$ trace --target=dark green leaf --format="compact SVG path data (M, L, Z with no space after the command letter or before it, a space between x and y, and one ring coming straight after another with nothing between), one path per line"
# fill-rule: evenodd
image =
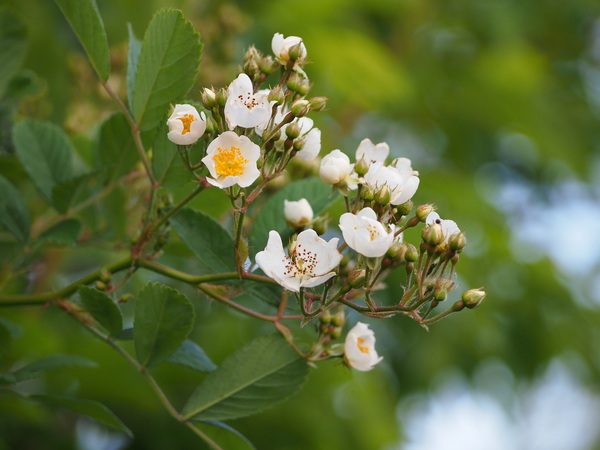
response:
M279 335L260 336L243 348L227 358L217 370L209 374L192 395L182 412L185 417L197 420L226 420L250 415L279 402L297 392L304 381L308 371L305 361L299 357Z
M110 297L105 293L94 288L86 286L80 286L78 290L83 305L95 320L107 330L110 336L117 336L122 330L122 316L120 310Z
M27 69L21 71L12 78L7 88L7 95L16 100L19 100L37 94L43 90L46 84L45 80L39 78L35 72Z
M203 372L213 372L217 367L206 354L203 349L194 342L190 340L185 340L179 349L166 360L169 362L179 364Z
M39 240L61 245L71 245L77 243L80 234L82 229L82 225L80 221L71 217L52 226L41 234Z
M105 31L103 22L99 13L95 0L55 0L59 7L71 26L81 43L91 63L98 75L103 81L107 80L110 74L110 57L107 36Z
M142 43L136 36L130 23L127 24L128 29L129 43L128 50L127 73L127 93L129 109L132 110L133 95L135 88L135 80L137 72L137 66Z
M26 52L26 30L21 20L6 10L0 10L0 60L2 63L0 65L0 98L2 98L6 92L8 85L20 69Z
M144 366L151 368L163 362L177 350L184 342L191 330L195 316L191 303L186 296L174 289L157 283L153 284L149 283L141 291L136 301L134 331L134 340L137 359Z
M115 414L103 404L93 400L53 395L33 395L28 397L29 399L66 408L78 414L87 416L107 426L125 433L130 437L133 436L131 432Z
M265 248L268 238L268 234L270 230L275 230L282 235L282 239L285 243L287 237L291 235L292 231L287 224L284 217L284 200L295 201L306 198L310 203L315 215L320 213L335 199L331 193L331 187L315 177L291 183L272 196L259 211L253 226L249 238L252 258L258 252Z
M120 186L116 186L109 194L104 197L103 202L104 217L109 230L112 232L114 238L118 240L125 238L127 231L127 198L124 187Z
M2 359L8 350L12 339L11 331L5 326L3 322L0 322L0 359Z
M134 336L134 329L132 328L125 328L127 329L123 329L119 335L115 337L116 339L121 340L133 340Z
M200 61L201 45L198 33L194 29L191 23L185 20L181 11L173 10L162 10L155 14L146 31L140 52L136 72L132 106L133 114L142 131L156 127L166 114L170 103L174 103L183 99L194 83Z
M28 242L30 231L30 222L28 213L20 193L10 182L0 175L0 223L11 233L22 242Z
M167 138L168 128L165 121L159 125L157 133L152 146L153 153L152 162L152 169L156 178L163 187L171 188L178 187L190 182L192 178L190 171L186 169L182 160L178 153L177 146Z
M234 254L234 246L233 239L227 230L213 218L199 211L195 211L188 208L183 208L171 218L171 224L181 238L198 258L205 268L210 272L215 273L230 272L235 271Z
M24 119L16 124L13 131L13 137L17 156L31 180L42 196L49 204L53 205L52 192L54 186L72 177L73 173L72 162L73 148L71 143L63 131L52 123L29 119Z
M101 126L94 148L94 160L97 167L101 167L105 166L108 170L109 175L105 181L109 182L129 172L138 160L138 156L135 146L130 125L123 113L115 113L107 118Z
M216 421L208 421L204 422L198 422L194 424L207 436L222 449L249 450L255 450L254 445L244 436L238 431L222 422Z
M13 373L17 382L19 382L34 378L40 375L40 373L44 371L66 367L78 366L85 367L93 367L97 366L94 362L82 357L73 355L52 355L36 361L14 372Z
M60 213L66 213L69 209L82 186L86 184L89 180L97 174L97 171L87 173L62 181L54 186L52 189L52 200L55 207Z

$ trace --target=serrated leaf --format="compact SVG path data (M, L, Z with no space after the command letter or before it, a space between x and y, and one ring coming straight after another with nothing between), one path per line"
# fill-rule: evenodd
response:
M202 372L213 372L217 367L206 354L203 349L194 342L190 340L185 340L179 349L166 360L169 362L179 364L196 370Z
M256 447L244 436L238 431L222 422L216 421L208 421L206 422L198 422L194 424L197 427L215 443L222 449L249 450L256 450Z
M157 133L152 146L152 170L160 185L167 188L171 188L178 187L190 182L192 179L192 175L190 171L186 169L181 157L179 156L177 146L167 138L168 128L165 121L159 125Z
M155 127L166 115L170 103L174 103L183 99L194 83L200 61L201 47L199 36L190 22L185 20L181 11L173 10L162 10L154 15L146 31L140 52L136 72L132 106L133 115L142 132Z
M94 69L97 73L101 80L106 81L110 74L110 57L107 36L105 31L103 22L99 13L95 0L54 0L57 4L81 43Z
M67 367L79 366L82 367L95 367L96 365L93 361L79 356L71 355L52 355L36 361L12 373L15 377L16 381L19 382L34 378L40 375L40 373L49 370Z
M282 237L283 243L292 234L292 230L288 226L283 213L284 209L284 200L296 201L302 198L306 198L310 203L315 215L320 213L336 198L331 195L331 187L317 178L311 178L290 183L271 197L260 210L257 215L249 237L251 253L252 258L260 251L265 248L268 238L268 234L270 230L276 230Z
M116 186L109 194L104 197L102 202L103 206L104 216L108 229L113 233L113 239L120 240L126 237L127 231L127 196L124 187L120 186Z
M57 223L46 230L39 236L38 240L61 245L71 245L77 243L82 229L82 225L80 221L74 218L70 218Z
M29 399L66 408L78 414L87 416L107 426L125 433L132 438L132 433L123 423L111 410L101 403L93 400L53 395L30 395Z
M200 262L209 272L213 273L232 272L236 270L234 260L234 244L233 239L227 230L213 218L199 211L196 211L189 208L183 208L171 218L171 224L179 236L198 258Z
M20 242L27 242L30 234L30 222L29 215L20 193L10 182L0 175L0 223L4 228L15 236Z
M297 355L278 334L259 337L226 359L217 370L209 374L192 395L184 408L183 412L184 418L204 421L233 419L253 414L265 408L270 407L297 392L303 383L308 371L305 361Z
M0 61L3 61L0 65L0 98L3 97L9 84L13 78L20 70L26 51L26 31L25 27L20 19L6 10L0 10Z
M73 174L72 157L74 150L71 143L65 133L57 126L51 123L32 119L23 119L15 125L13 131L13 137L16 153L23 167L40 194L49 204L53 206L52 191L55 185L71 178Z
M92 178L96 175L98 171L93 171L61 181L53 186L51 196L53 204L57 211L64 214L68 211L82 186L84 185Z
M120 310L110 297L105 293L94 288L86 286L80 286L78 290L82 304L94 319L108 331L110 336L116 336L120 334L122 330L122 316Z
M135 80L137 72L137 67L139 58L139 54L141 50L142 42L136 36L130 23L127 24L129 41L128 46L127 76L127 93L129 109L132 110L133 95L135 86Z
M175 289L157 283L153 284L149 283L141 291L136 301L134 329L134 341L137 359L143 366L151 368L163 362L181 346L191 331L195 315L192 305L188 298Z
M97 167L106 167L109 175L105 178L107 183L128 173L139 159L135 146L130 125L123 113L118 112L108 117L101 125L94 147L94 160Z

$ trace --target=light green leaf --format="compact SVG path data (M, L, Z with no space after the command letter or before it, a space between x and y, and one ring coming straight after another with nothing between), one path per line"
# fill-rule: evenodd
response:
M174 103L183 99L193 85L198 69L201 53L201 45L198 33L194 29L191 23L185 20L181 11L173 10L162 10L155 14L146 31L139 56L133 94L132 111L135 119L142 131L156 127L166 114L170 103Z
M169 362L179 364L203 372L213 372L217 367L206 354L203 349L194 342L190 340L185 340L179 349L166 360Z
M106 81L110 74L110 57L107 36L105 31L103 22L99 13L95 0L55 0L68 22L80 41L94 69L97 73L101 80Z
M174 289L164 285L148 283L141 291L136 301L134 329L134 341L137 359L144 366L151 368L163 362L181 346L191 331L195 315L192 305L186 296Z
M258 252L265 248L268 238L268 234L270 230L276 230L282 237L283 243L292 234L292 230L288 226L283 214L284 208L284 200L296 201L305 198L309 201L314 212L315 216L321 213L335 198L331 193L331 186L327 185L317 178L310 178L291 183L272 196L259 211L253 226L249 238L252 258Z
M59 368L76 366L87 367L94 367L97 365L92 361L82 357L73 355L52 355L36 361L14 372L13 373L17 382L28 380L39 376L41 372Z
M27 174L41 195L49 204L53 205L52 192L55 185L71 178L73 174L72 157L74 150L71 143L65 133L57 126L52 123L30 119L24 119L15 125L13 131L13 137L16 153Z
M119 112L108 117L101 126L93 149L94 155L94 160L97 167L107 167L109 175L105 178L107 183L128 173L138 160L138 156L135 146L130 125L124 115Z
M26 398L33 400L66 408L78 414L87 416L107 426L125 433L130 437L133 437L133 434L113 412L101 403L93 400L53 395L33 395Z
M122 316L120 310L110 297L105 293L94 288L86 286L80 286L78 290L81 299L81 303L94 319L108 331L110 336L117 336L122 330Z
M178 187L190 182L192 179L192 173L185 167L181 157L179 156L177 146L167 138L168 128L165 121L159 125L157 133L152 146L152 169L155 177L163 187L170 188Z
M135 88L135 80L137 72L137 66L142 43L136 36L130 23L127 24L129 40L128 52L127 71L127 93L129 109L132 110L133 95Z
M0 65L0 99L4 96L8 85L20 70L26 51L26 31L25 27L19 18L7 11L3 9L0 12L0 60L2 63Z
M226 359L217 370L209 374L192 395L183 411L184 418L204 421L232 419L249 415L271 406L290 396L299 390L304 381L308 371L305 361L297 355L280 335L267 335L258 338Z
M22 242L28 242L30 231L30 222L29 215L20 193L10 182L0 175L0 224Z
M235 271L234 254L234 244L233 239L227 230L213 218L199 211L195 211L188 208L183 208L171 218L171 224L180 237L198 258L200 262L209 272L214 273L231 272Z
M249 450L255 450L256 448L249 440L238 431L222 422L216 421L208 421L206 422L198 422L194 424L198 428L207 436L222 449Z
M46 230L40 235L39 240L61 245L71 245L77 243L80 234L82 229L82 225L80 221L73 218L71 218L57 223Z

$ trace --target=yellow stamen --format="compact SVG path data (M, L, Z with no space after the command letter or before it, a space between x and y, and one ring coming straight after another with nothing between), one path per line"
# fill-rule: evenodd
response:
M368 346L363 346L362 343L363 345L365 341L363 338L359 337L357 339L357 348L363 353L368 354L370 350Z
M233 146L229 148L224 149L218 148L218 152L212 157L215 162L215 170L218 175L223 176L238 176L243 174L245 166L249 161L243 157L239 148Z
M182 117L178 118L182 122L184 127L182 133L180 134L184 135L190 132L190 127L192 122L196 120L192 114L186 114Z

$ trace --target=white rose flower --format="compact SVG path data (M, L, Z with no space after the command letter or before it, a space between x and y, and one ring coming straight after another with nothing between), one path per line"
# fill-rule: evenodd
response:
M169 140L178 145L192 145L203 135L206 129L206 118L203 111L200 115L194 106L187 104L177 104L167 122L169 130L168 135Z
M369 371L384 358L379 357L375 349L375 339L374 332L370 330L367 324L359 322L347 333L344 345L344 361L350 367L362 371Z
M289 36L285 39L282 33L275 33L272 39L272 50L275 56L281 61L286 62L290 60L289 53L290 48L300 44L300 52L299 56L296 60L303 60L307 57L307 52L306 48L302 42L302 38L295 36Z
M202 160L208 169L212 177L206 179L209 183L222 189L238 184L241 187L248 187L257 179L260 173L257 167L257 161L260 156L260 148L245 136L239 136L235 133L231 131L226 131L220 135L210 143L207 149L207 154Z
M268 90L262 90L254 94L252 82L246 74L242 73L228 86L228 95L224 110L226 120L230 129L234 129L237 125L244 128L264 127L271 116L272 110L272 103L268 101Z
M303 287L314 287L327 281L335 275L333 271L340 263L342 256L337 249L338 239L334 238L328 242L319 237L314 230L309 229L299 233L293 251L289 256L285 254L280 234L274 230L270 231L266 249L256 254L256 262L266 275L273 279L279 284L290 291L297 292Z
M363 159L370 165L378 162L383 164L388 156L389 154L389 145L385 142L374 145L371 140L367 138L360 142L355 154L357 162Z
M387 229L382 223L378 221L376 213L369 207L365 207L356 214L348 213L343 214L340 218L339 225L345 241L350 248L363 255L369 257L379 257L383 256L394 242L394 229L391 225Z
M331 152L322 159L319 173L322 181L328 184L335 185L346 179L352 171L353 167L348 156L339 150L337 149Z
M284 217L293 228L300 228L310 223L313 218L313 211L311 206L305 198L303 198L297 201L292 201L284 200Z
M444 242L448 241L449 237L457 233L460 233L460 230L455 221L451 220L445 220L440 218L439 214L435 212L431 212L426 219L426 225L431 225L437 223L441 225L443 236L444 234Z
M420 181L418 177L418 172L412 170L410 159L404 158L398 158L392 162L391 166L385 166L381 163L372 163L364 177L364 181L375 191L387 185L391 192L390 203L393 205L398 205L406 202L411 199L416 192Z

